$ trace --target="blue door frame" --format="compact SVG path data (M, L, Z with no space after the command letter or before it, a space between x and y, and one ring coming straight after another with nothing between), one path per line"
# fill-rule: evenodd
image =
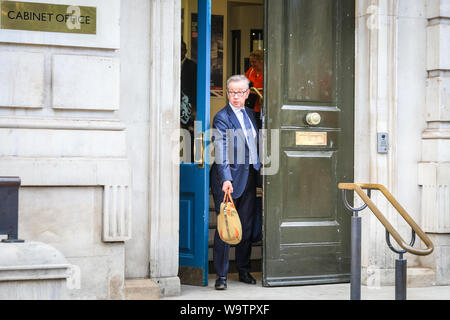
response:
M209 155L205 144L204 133L208 131L210 126L210 89L211 17L211 0L198 0L198 43L197 76L197 115L194 140L195 148L194 155L195 163L180 163L180 214L179 235L180 239L179 250L179 264L180 276L182 283L208 286L208 247L209 225ZM199 159L203 159L203 165L199 164Z

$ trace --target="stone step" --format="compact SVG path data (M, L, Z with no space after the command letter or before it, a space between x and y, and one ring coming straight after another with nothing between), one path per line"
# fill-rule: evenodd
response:
M407 267L407 288L420 287L428 287L436 285L436 272L432 269L419 266L417 267Z
M158 285L152 280L147 278L141 278L139 279L131 279L125 280L125 294L127 300L160 300L160 289Z

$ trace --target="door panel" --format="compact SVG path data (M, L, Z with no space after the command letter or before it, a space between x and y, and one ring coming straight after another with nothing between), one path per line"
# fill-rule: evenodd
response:
M349 0L266 0L266 28L265 105L264 126L268 131L267 150L277 147L279 151L279 169L276 174L264 176L264 247L263 284L267 286L340 282L349 282L350 232L350 218L339 196L337 187L338 181L353 181L353 133L354 85L353 81L354 63L354 2ZM320 123L314 127L306 122L307 113L318 113L321 117ZM279 140L272 140L270 130L279 130Z
M282 216L283 221L296 221L299 219L335 219L335 212L328 209L334 205L334 197L336 193L334 186L336 182L334 174L336 163L335 152L327 151L285 151L283 155L284 161L282 161L281 169L287 192L283 194L282 204L285 204ZM314 183L309 185L304 181L314 181ZM313 171L307 169L315 167ZM320 176L315 172L320 172Z
M195 243L194 237L194 233L190 232L183 232L185 228L187 230L192 230L195 222L195 192L180 192L180 223L183 227L183 229L180 233L179 246L180 252L187 258L193 258L195 252L193 244Z
M289 102L299 101L331 101L331 76L334 72L335 34L335 22L334 15L336 0L321 0L317 1L305 0L288 0L285 5L285 13L284 11L286 29L285 36L285 45L286 47L284 60L288 62L285 66L286 83L289 84L284 88Z
M204 138L204 133L209 129L210 115L210 46L211 40L210 36L211 24L211 0L198 0L198 52L197 75L197 92L196 121L194 126L193 153L194 163L180 163L180 184L179 251L179 275L181 283L195 285L208 285L208 246L209 224L209 161Z

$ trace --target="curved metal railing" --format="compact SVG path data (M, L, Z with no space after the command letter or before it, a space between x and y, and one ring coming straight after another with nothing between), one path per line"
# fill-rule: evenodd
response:
M340 183L337 188L344 190L353 190L357 193L386 229L386 230L395 240L401 248L402 248L407 252L417 255L427 255L433 252L434 248L433 244L429 237L426 234L415 222L407 212L384 186L380 184L347 183ZM426 249L413 248L414 240L409 243L405 242L404 240L396 230L381 212L370 198L362 189L373 190L379 190L405 220L412 229L415 234L417 234L427 247ZM388 245L390 244L387 234Z
M352 300L357 300L361 299L361 218L358 213L368 207L374 214L386 229L386 241L389 248L394 252L399 254L399 258L395 261L395 294L396 300L406 300L407 266L407 261L403 258L403 254L407 252L417 255L427 255L433 252L434 248L433 244L429 238L415 222L406 211L383 185L377 184L349 183L339 183L338 188L342 190L342 195L345 207L353 213L351 224L351 287L350 296ZM411 241L407 244L397 231L385 217L370 198L372 190L379 190L405 220L411 228ZM346 190L352 190L356 192L365 203L359 208L354 208L348 203L346 195ZM426 246L426 249L413 248L417 234ZM396 249L392 246L390 238L391 235L403 250ZM367 194L362 190L367 189Z

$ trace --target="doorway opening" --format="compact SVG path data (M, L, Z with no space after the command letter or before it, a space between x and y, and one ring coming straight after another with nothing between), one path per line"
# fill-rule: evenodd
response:
M350 219L337 191L338 182L353 180L354 154L354 122L355 0L349 0L245 0L216 0L211 8L212 0L182 0L182 33L188 57L197 63L197 88L196 105L189 114L203 123L193 127L193 158L186 157L180 168L180 278L183 283L207 285L208 274L215 273L212 262L212 247L216 223L216 215L209 189L209 163L203 161L204 132L208 129L216 113L226 105L226 78L235 73L243 73L253 64L250 58L250 50L265 47L264 103L262 128L266 130L267 157L271 157L274 150L278 156L270 165L278 165L272 174L264 174L263 189L258 190L258 199L261 207L261 197L264 193L263 246L261 241L253 246L251 272L263 270L263 286L275 286L345 282L349 281L349 253ZM233 247L230 252L230 272L235 272Z
M264 0L217 0L213 1L181 0L181 57L182 61L181 71L180 124L182 130L180 155L181 159L180 174L180 256L192 257L196 254L193 242L201 241L199 234L206 230L207 244L207 268L209 274L215 273L212 261L212 249L215 229L217 225L213 199L209 191L206 201L205 208L200 208L202 204L196 206L196 192L189 192L189 180L193 177L186 171L193 171L195 166L199 164L201 145L201 141L198 137L198 121L208 121L211 125L215 114L227 104L226 87L226 81L232 74L244 74L251 66L250 52L257 50L263 51ZM201 17L198 9L200 5L208 5L211 4L210 12L210 62L209 66L210 70L209 101L209 119L202 119L203 115L198 112L200 103L198 96L201 90L197 86L197 78L201 63L199 55L199 37L202 31L199 27ZM182 283L199 284L202 273L196 263L187 262L188 268L180 267L180 278ZM253 244L252 254L251 271L262 271L262 243L260 239ZM258 187L258 222L257 227L262 232L262 189ZM193 226L203 221L196 221L195 216L202 216L206 213L208 218L207 230ZM235 272L234 257L234 246L230 251L230 272ZM190 224L191 231L183 230ZM262 95L262 82L259 89ZM204 247L196 249L203 251Z

